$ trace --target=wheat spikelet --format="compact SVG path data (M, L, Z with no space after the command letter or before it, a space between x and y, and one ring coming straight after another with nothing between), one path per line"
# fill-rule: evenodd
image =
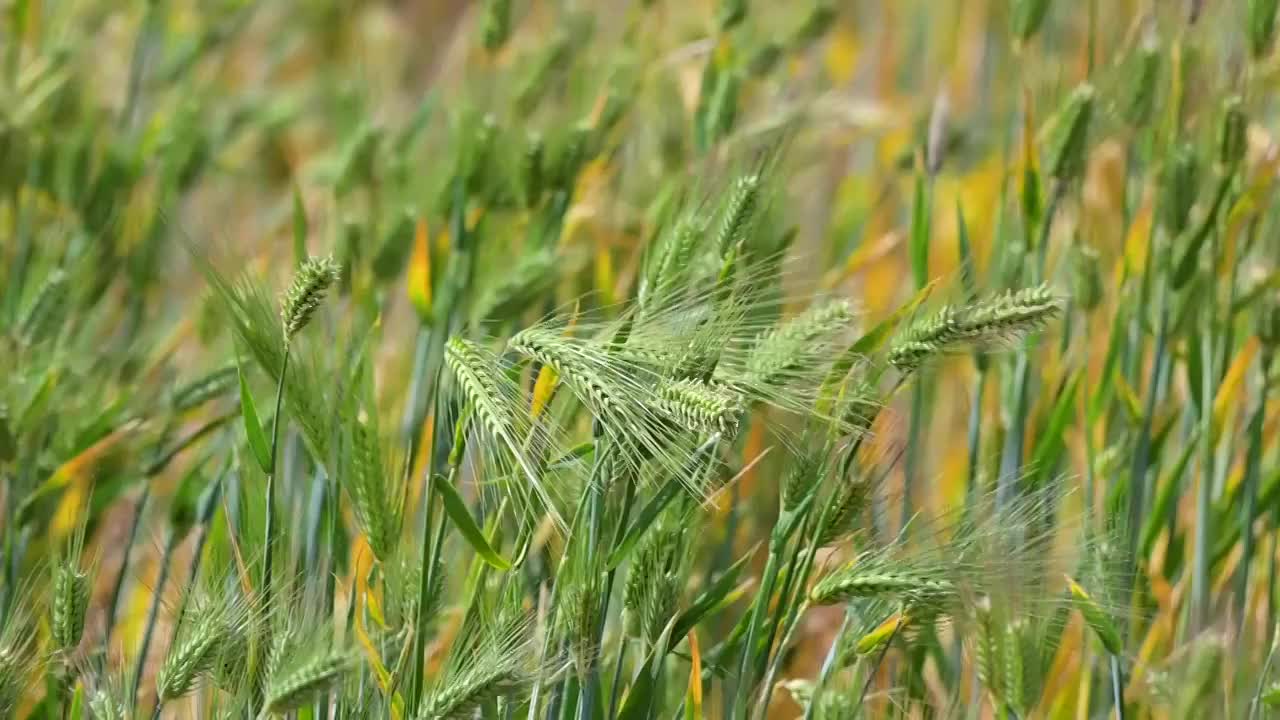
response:
M889 595L931 602L952 597L956 594L956 587L948 580L928 578L910 571L898 571L882 568L863 569L857 563L831 574L814 586L809 599L817 605L828 605L853 599Z
M33 625L26 616L26 608L20 605L9 609L3 625L0 629L0 716L7 717L14 712L25 688L25 683L35 668L36 656L34 649L35 635Z
M823 547L831 545L846 537L855 529L854 525L858 517L865 508L871 496L874 486L868 478L860 475L848 479L837 487L835 497L830 501L835 504L829 513L827 522L818 537L818 546Z
M401 529L404 494L399 486L398 475L388 475L385 468L378 430L372 418L359 413L357 417L350 419L347 424L350 429L350 469L347 479L347 486L352 497L357 520L362 531L368 539L374 555L383 562L388 561L397 546Z
M755 351L747 361L747 370L760 384L775 385L785 380L789 373L809 365L822 354L836 334L847 327L853 315L851 306L844 300L814 306L762 337Z
M496 696L507 696L515 699L533 687L539 675L531 651L529 625L522 616L514 615L496 620L490 627L478 627L455 643L445 668L429 693L422 698L416 717L422 720L462 720L473 717L477 709Z
M715 245L721 257L725 256L734 246L745 240L754 221L762 186L759 175L752 174L741 177L735 182L718 231Z
M659 411L688 427L704 433L719 432L729 439L736 434L738 421L742 411L740 395L728 388L714 383L704 383L686 379L670 382L661 387L655 404Z
M555 499L543 481L541 464L535 459L545 457L554 431L546 417L532 423L529 415L519 410L523 403L520 392L499 362L476 344L460 337L453 337L446 344L445 360L479 426L493 440L501 454L515 463L518 473L528 482L516 484L512 489L521 500L538 504L562 527L563 522L554 504Z
M170 399L170 404L174 412L181 413L195 408L213 399L229 393L235 388L238 380L238 367L234 364L229 364L214 370L195 380L175 389Z
M55 648L62 653L70 652L78 646L83 633L89 597L89 576L80 567L80 558L83 545L83 526L75 534L68 552L53 568L50 608L50 624Z
M162 703L181 697L192 691L201 679L215 672L220 662L243 662L243 640L250 626L251 615L249 606L239 594L213 597L197 596L190 607L179 620L178 632L156 676L157 698Z
M282 714L306 706L341 683L348 671L356 666L355 658L349 653L339 650L329 650L292 665L288 671L273 673L265 694L267 711L276 714Z
M913 370L928 359L964 346L979 346L1008 341L1041 326L1060 311L1058 300L1046 286L1039 286L1002 294L963 308L946 305L928 319L914 324L893 343L888 354L889 362L904 372Z
M68 282L66 273L60 269L55 269L47 276L33 299L19 320L18 336L29 345L44 339L58 329L63 322L67 308Z
M286 346L292 338L305 327L323 300L328 288L339 279L340 266L330 257L309 258L301 264L281 300L281 315L284 341Z

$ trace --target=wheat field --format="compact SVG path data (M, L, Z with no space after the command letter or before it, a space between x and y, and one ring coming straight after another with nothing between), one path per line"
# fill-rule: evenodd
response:
M1277 0L0 0L0 718L360 718L494 720L965 718L1262 718L1280 714L1277 566L1280 532L1280 234Z

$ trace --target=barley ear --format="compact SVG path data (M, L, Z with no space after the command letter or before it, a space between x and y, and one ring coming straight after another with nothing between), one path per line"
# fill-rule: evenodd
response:
M287 345L293 337L305 327L320 304L330 286L337 281L340 273L340 267L331 257L307 258L298 269L291 284L282 298L281 309L284 342Z
M75 534L66 553L54 566L51 591L50 614L51 628L56 651L64 654L73 651L79 644L83 633L90 591L88 574L80 568L84 537L84 530L82 526Z
M1082 587L1074 580L1069 577L1067 579L1073 604L1082 615L1086 623L1093 631L1107 652L1118 656L1123 650L1123 644L1118 630L1115 626L1106 610Z
M1077 179L1083 171L1086 159L1088 136L1095 104L1096 93L1090 84L1084 83L1076 88L1059 114L1055 126L1055 136L1048 165L1049 174L1057 181L1065 183Z

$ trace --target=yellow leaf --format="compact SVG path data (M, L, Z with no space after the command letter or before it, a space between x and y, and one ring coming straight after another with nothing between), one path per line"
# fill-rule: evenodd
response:
M1280 153L1275 153L1259 166L1254 173L1254 178L1246 190L1233 205L1227 216L1227 225L1224 235L1224 258L1219 270L1220 276L1225 278L1230 268L1235 268L1237 241L1241 230L1267 206L1267 196L1271 193L1277 171L1280 170Z
M1247 371L1259 347L1257 337L1251 337L1233 360L1226 373L1216 395L1213 408L1213 440L1215 444L1218 436L1226 420L1227 413L1238 406L1236 401L1243 386L1243 381Z
M43 494L63 488L68 488L60 499L50 525L50 539L55 542L60 541L79 525L82 517L81 512L88 495L94 468L131 434L141 426L140 421L132 421L113 431L58 467L36 493Z
M558 376L555 370L549 365L542 365L535 383L531 405L531 416L536 419L540 416L553 396L557 385Z
M431 254L428 227L425 219L420 219L416 226L413 254L407 273L407 290L409 298L421 317L425 319L430 316L432 306L431 277Z
M376 680L384 695L392 692L391 715L394 720L401 720L403 714L404 700L398 693L392 693L393 678L385 666L379 653L367 633L364 622L364 614L361 610L361 599L367 597L367 585L364 590L357 593L354 601L355 605L353 609L355 620L354 627L358 642L375 674Z
M1124 246L1124 260L1128 271L1135 274L1140 273L1145 265L1153 219L1153 212L1151 204L1147 202L1142 207L1134 218L1127 233Z
M601 297L601 302L605 305L610 305L614 303L615 276L612 257L606 242L598 242L596 251L595 274L595 286Z
M688 636L691 661L688 698L691 712L686 717L700 720L703 716L703 691L701 679L702 671L702 666L699 647L695 631L691 630Z
M909 620L909 616L903 613L895 613L874 629L860 638L855 647L856 653L864 655L873 652L881 647L891 639Z
M846 24L840 24L831 34L825 58L827 71L830 76L834 86L841 86L847 84L852 77L856 69L859 50L858 34L854 28Z

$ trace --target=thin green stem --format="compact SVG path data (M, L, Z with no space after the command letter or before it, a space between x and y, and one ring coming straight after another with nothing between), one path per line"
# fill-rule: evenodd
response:
M141 683L158 615L169 573L171 556L181 538L171 528L167 534L159 563L158 576L152 597L142 640L135 662L134 672L128 697L136 701Z
M265 522L262 579L262 606L265 613L269 616L273 608L272 588L274 537L276 533L275 526L275 510L276 498L275 483L281 413L283 408L283 400L290 355L287 342L284 348L282 365L277 385L272 426L269 464L271 469L266 478L265 497Z

